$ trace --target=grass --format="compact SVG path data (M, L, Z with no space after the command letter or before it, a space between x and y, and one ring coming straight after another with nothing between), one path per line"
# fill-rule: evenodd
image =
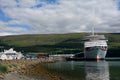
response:
M0 72L5 73L9 72L8 71L8 67L2 64L0 64Z

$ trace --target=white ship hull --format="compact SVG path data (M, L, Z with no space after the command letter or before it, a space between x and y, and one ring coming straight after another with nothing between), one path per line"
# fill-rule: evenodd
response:
M106 41L99 40L97 41L88 41L84 43L84 47L85 45L84 50L84 58L87 59L94 59L98 60L105 59L105 58L107 51L107 45Z

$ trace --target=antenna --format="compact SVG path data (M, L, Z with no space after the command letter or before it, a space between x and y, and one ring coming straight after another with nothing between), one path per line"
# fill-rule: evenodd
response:
M94 26L92 26L92 35L94 35Z

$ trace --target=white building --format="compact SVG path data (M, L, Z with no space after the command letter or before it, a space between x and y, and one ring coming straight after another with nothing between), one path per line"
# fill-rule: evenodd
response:
M1 53L0 54L0 60L6 60L7 58L7 56L5 54Z
M12 49L14 48L12 48L8 50L4 50L4 52L1 52L0 55L0 59L3 60L7 60L18 59L22 59L20 58L24 57L21 52L17 52Z

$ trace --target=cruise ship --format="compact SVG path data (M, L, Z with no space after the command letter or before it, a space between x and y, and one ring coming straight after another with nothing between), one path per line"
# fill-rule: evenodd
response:
M105 59L105 58L107 51L108 46L107 45L107 41L108 41L105 37L104 35L95 35L94 32L90 35L85 37L84 40L84 58L86 59L90 59L94 60L92 59L96 60L100 60Z

